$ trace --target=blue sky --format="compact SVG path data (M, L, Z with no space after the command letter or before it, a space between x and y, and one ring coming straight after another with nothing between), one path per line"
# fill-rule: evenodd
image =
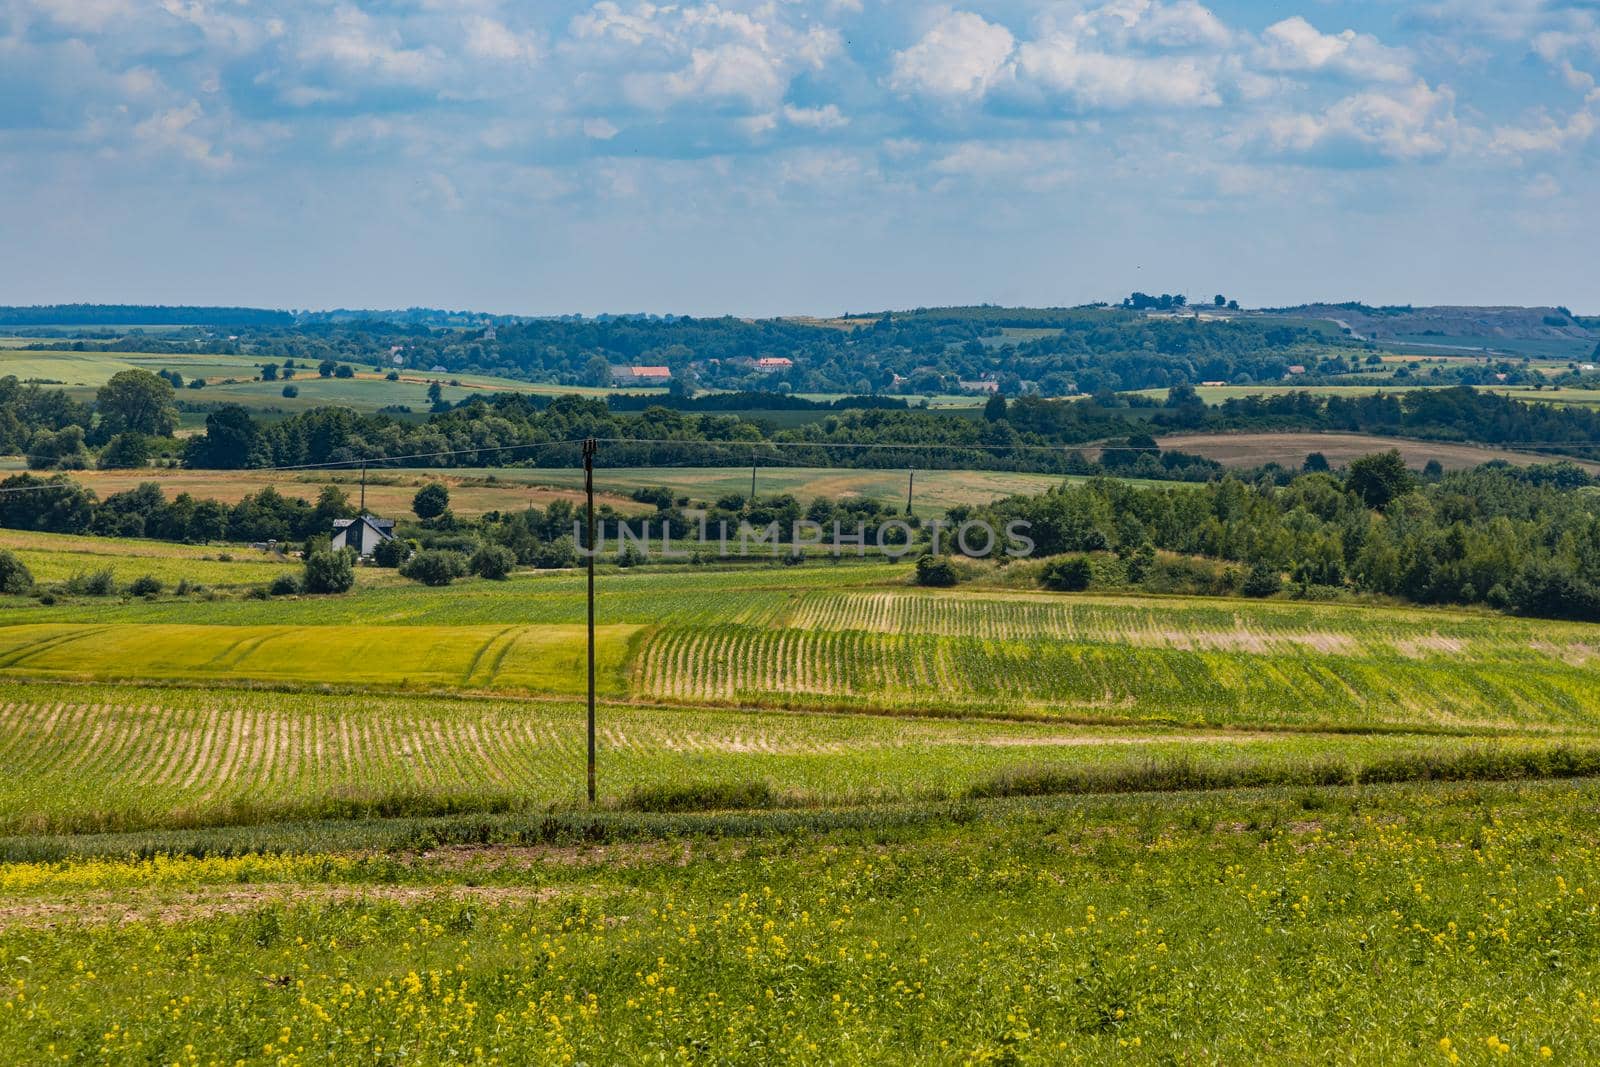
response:
M1225 293L1253 306L1309 300L1557 304L1600 314L1600 0L1406 3L974 0L945 6L878 0L805 0L664 4L421 0L357 5L319 0L0 0L0 304L80 300L319 307L425 305L513 312L827 313L962 302L1055 304L1117 298L1131 290Z

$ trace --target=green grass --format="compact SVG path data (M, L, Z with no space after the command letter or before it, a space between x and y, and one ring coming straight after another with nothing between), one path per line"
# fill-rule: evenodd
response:
M120 587L141 576L151 575L170 587L186 580L192 584L221 587L265 584L282 573L299 573L300 561L239 546L194 546L144 539L90 537L0 529L0 547L14 552L28 567L36 582L47 585L62 582L78 574L111 569Z
M1592 1062L1600 1053L1594 991L1600 972L1600 937L1593 922L1600 786L1568 783L1010 802L898 820L891 812L845 828L571 848L447 849L421 855L239 857L10 865L0 870L0 1052L8 1061L293 1062L883 1062L1452 1062Z

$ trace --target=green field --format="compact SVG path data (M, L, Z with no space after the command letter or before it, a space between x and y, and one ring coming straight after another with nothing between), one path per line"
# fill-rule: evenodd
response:
M857 560L600 568L597 578L598 804L585 801L584 575L529 571L431 589L367 567L350 595L253 598L242 591L292 566L239 548L0 531L0 540L48 582L109 565L122 585L142 572L214 587L207 595L0 597L0 1060L7 1062L313 1063L910 1062L1588 1062L1600 1055L1600 939L1594 919L1600 810L1600 626L1370 603L1045 593L998 569L952 591L915 587L910 565ZM748 471L601 472L614 493L674 476L688 496L741 488ZM786 471L792 492L895 492L894 473ZM1002 490L994 476L946 472L928 488L950 501Z
M386 376L352 363L357 372L353 378L319 377L314 366L298 368L293 379L268 382L259 380L261 363L283 361L274 357L114 352L24 351L0 345L0 374L59 385L79 399L87 399L114 374L127 369L172 370L188 379L205 378L206 388L180 390L177 399L196 404L239 403L258 411L295 413L329 405L345 406L367 412L398 404L426 414L430 403L426 393L431 382L440 381L443 399L456 403L474 393L518 392L539 395L604 395L620 392L645 396L662 390L613 390L538 384L485 375L401 367L399 381L388 381ZM297 398L282 397L283 386L292 383L298 390ZM203 425L204 414L185 418L185 426Z

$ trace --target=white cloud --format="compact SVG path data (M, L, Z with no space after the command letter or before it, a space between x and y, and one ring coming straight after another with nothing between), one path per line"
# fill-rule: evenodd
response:
M1441 157L1453 147L1462 133L1454 112L1454 95L1447 87L1432 88L1421 79L1406 89L1367 91L1343 98L1321 112L1280 115L1267 118L1258 133L1270 151L1282 154L1324 159L1330 162L1358 162L1378 158L1396 161L1415 161Z
M792 7L762 4L749 13L724 9L716 4L657 6L643 2L627 10L611 0L604 0L572 21L568 54L589 71L616 63L626 100L635 107L659 111L684 103L734 104L756 114L766 113L780 105L793 78L803 70L819 70L843 47L837 32L826 26L789 20L797 13Z
M232 155L226 151L217 151L214 144L197 129L197 122L203 118L203 112L198 102L191 100L184 107L168 109L152 115L135 125L133 131L134 139L147 149L159 151L172 151L210 170L225 170L233 165Z
M1210 107L1222 104L1216 78L1216 65L1201 58L1181 56L1136 56L1081 49L1078 38L1063 33L1021 46L1016 65L1020 81L1069 98L1078 107L1087 110L1118 109L1141 105L1169 107Z
M619 128L609 121L603 118L590 118L584 120L581 125L582 131L585 136L593 140L606 141L613 139L620 132Z
M1401 83L1410 81L1413 76L1410 58L1404 51L1387 47L1375 37L1350 30L1337 34L1323 34L1303 17L1296 15L1269 26L1264 32L1258 60L1266 69L1284 72L1331 72L1362 80Z
M470 54L484 59L509 62L530 62L538 57L538 48L530 37L517 33L498 20L482 15L471 15L463 20L466 49Z
M1600 89L1590 90L1582 106L1564 121L1558 121L1546 112L1540 112L1528 126L1502 126L1495 128L1489 142L1490 150L1510 155L1520 155L1561 151L1587 142L1600 128Z
M1009 30L970 12L949 12L937 21L914 45L893 55L889 86L896 91L909 95L921 93L943 98L982 97L1000 74L1013 50L1014 39Z
M788 124L818 130L829 130L841 128L849 124L849 118L843 115L837 105L829 104L821 107L802 108L787 104L783 109L783 115Z
M377 20L355 7L343 6L336 10L328 25L307 25L301 35L299 58L314 65L324 65L339 71L398 83L429 84L440 74L440 60L435 48L405 48L398 29L391 24Z

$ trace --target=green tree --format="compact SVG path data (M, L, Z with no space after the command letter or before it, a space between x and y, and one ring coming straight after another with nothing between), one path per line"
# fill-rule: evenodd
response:
M285 384L281 391L281 395L285 398L296 398L299 394L298 386L291 384Z
M105 440L118 434L130 432L162 437L171 436L177 426L177 413L173 405L174 391L169 381L151 372L134 369L116 373L97 393L96 404L99 420L97 427L98 439Z
M581 384L594 387L609 387L613 382L612 372L609 364L603 356L595 355L587 361L580 376Z
M1005 420L1007 412L1007 402L1004 396L997 393L988 399L983 410L984 419L992 423Z
M1410 491L1416 484L1415 475L1406 467L1400 452L1393 449L1387 452L1363 456L1351 462L1346 478L1346 487L1360 497L1368 507L1381 511L1387 508L1392 501Z
M261 366L261 373L260 377L263 382L269 382L276 381L279 376L279 369L277 363L268 363Z
M223 405L207 416L205 433L190 439L185 452L185 462L192 467L211 469L243 469L257 462L257 451L260 446L260 431L244 406L229 403Z
M412 510L420 518L426 520L436 518L444 513L449 505L449 493L447 488L439 483L431 483L418 490L412 500Z
M1082 591L1088 589L1093 577L1092 564L1087 557L1076 556L1058 560L1046 566L1041 577L1042 583L1048 588L1063 591Z

